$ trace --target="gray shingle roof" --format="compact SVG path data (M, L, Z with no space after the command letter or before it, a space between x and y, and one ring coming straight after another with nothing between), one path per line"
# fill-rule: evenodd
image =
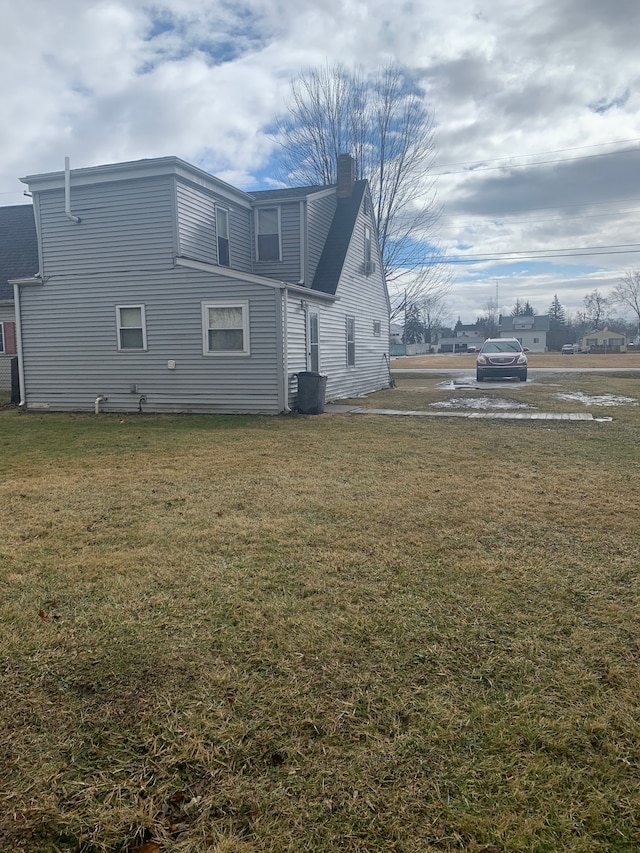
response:
M328 189L330 187L319 185L306 186L256 191L247 193L252 196L256 201L277 200L281 199L286 200L290 200L298 198L304 198L309 195Z
M316 271L312 284L312 289L331 294L335 294L348 249L367 184L366 180L360 180L355 182L351 196L337 199L337 204L333 219Z
M30 204L0 207L0 300L13 300L13 287L7 283L11 279L33 276L39 270L38 247L33 208Z

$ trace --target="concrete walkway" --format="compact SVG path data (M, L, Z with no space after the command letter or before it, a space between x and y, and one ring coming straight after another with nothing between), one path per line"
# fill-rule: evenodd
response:
M584 413L557 413L525 412L515 411L511 412L495 411L478 412L474 411L467 412L461 411L430 411L379 409L366 408L349 405L328 403L324 407L324 412L328 414L365 414L425 417L452 417L476 419L566 420L575 421L594 421L593 415Z

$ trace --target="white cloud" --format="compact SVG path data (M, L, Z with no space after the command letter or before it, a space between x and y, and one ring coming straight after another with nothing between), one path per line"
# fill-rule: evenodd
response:
M247 188L267 167L273 144L265 130L284 104L290 75L313 64L338 61L373 67L393 59L409 65L424 84L436 116L440 164L481 163L506 166L502 171L469 172L454 166L437 183L446 210L442 225L445 249L485 257L494 252L635 243L639 229L640 173L637 153L567 159L619 150L623 145L595 146L640 138L640 66L636 59L640 8L635 0L547 0L493 0L486 8L468 0L407 0L393 4L385 0L263 0L223 0L67 0L23 0L5 7L0 35L0 78L4 97L1 129L0 204L23 202L20 175L60 169L67 153L76 167L174 153ZM577 261L567 258L552 270L533 264L529 274L493 263L454 267L453 313L473 314L490 296L498 276L509 299L526 298L545 311L555 292L576 311L587 291L612 285L621 270L640 265L640 254L607 254ZM531 166L543 159L566 159L565 163ZM536 158L524 155L573 149Z

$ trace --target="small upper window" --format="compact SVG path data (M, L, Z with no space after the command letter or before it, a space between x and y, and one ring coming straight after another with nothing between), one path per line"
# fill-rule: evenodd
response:
M365 224L364 231L364 271L367 276L375 270L372 259L372 235L371 228Z
M117 306L118 350L134 350L143 351L147 349L146 334L145 311L143 304L134 306Z
M280 230L280 210L277 206L272 208L260 208L256 210L257 218L257 259L260 261L281 261Z
M217 237L218 259L218 264L224 266L230 266L229 237L229 211L223 208L216 207L216 223Z
M373 336L378 337L382 336L381 335L381 321L375 321L374 319L373 324Z
M205 354L218 355L249 355L249 334L248 301L238 302L203 304L203 318L204 350Z

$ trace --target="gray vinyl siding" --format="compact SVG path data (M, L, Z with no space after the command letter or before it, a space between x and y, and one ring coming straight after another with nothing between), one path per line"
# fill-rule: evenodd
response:
M287 356L288 374L287 378L289 393L289 404L293 409L297 390L297 373L308 369L307 368L306 311L302 308L300 296L289 294L287 306Z
M174 244L174 204L173 181L170 175L101 184L97 193L95 186L80 186L71 188L71 209L73 214L82 220L78 225L67 218L64 209L64 190L41 191L37 208L42 245L42 259L44 276L51 277L62 274L86 276L96 271L127 271L165 268L172 265L176 248Z
M251 252L250 209L233 205L228 199L182 181L177 181L177 209L179 244L179 254L188 258L214 264L218 264L216 222L216 204L229 212L230 266L234 269L251 272L252 259Z
M282 261L255 261L254 270L256 274L283 281L297 283L301 280L303 273L301 269L301 217L300 202L275 204L269 206L280 207L281 213L281 237ZM254 218L254 233L253 238L254 252L257 259L257 253L255 247L255 216Z
M226 205L229 212L230 266L238 271L251 272L253 264L251 221L251 210ZM225 206L222 202L221 206Z
M215 201L211 196L192 186L178 181L176 190L177 196L178 231L179 245L178 254L185 257L214 264L218 262L217 256L215 210Z
M9 305L0 305L0 322L15 322L15 310L13 304Z
M332 400L367 393L388 387L389 379L387 364L385 358L389 351L389 310L386 288L374 245L375 272L368 276L363 276L364 240L364 224L370 221L362 213L358 219L336 294L338 298L337 302L319 307L320 361L320 372L327 376L326 400ZM350 316L355 318L355 367L347 367L346 338L346 318ZM373 335L373 321L380 321L381 333L379 337Z
M280 298L278 289L228 279L195 270L178 268L155 273L142 272L137 275L105 275L95 279L60 278L39 288L25 289L22 295L23 341L26 353L25 376L27 409L61 411L93 411L96 396L107 396L102 411L133 412L141 411L226 413L239 412L276 414L280 408L278 397L279 348L276 336L276 300ZM217 356L203 355L202 302L233 301L237 299L249 301L250 356ZM117 351L116 305L145 305L147 352ZM168 360L176 360L176 370L168 370Z
M309 199L307 206L307 269L305 281L309 283L313 280L317 267L331 224L336 207L336 198L334 194Z

